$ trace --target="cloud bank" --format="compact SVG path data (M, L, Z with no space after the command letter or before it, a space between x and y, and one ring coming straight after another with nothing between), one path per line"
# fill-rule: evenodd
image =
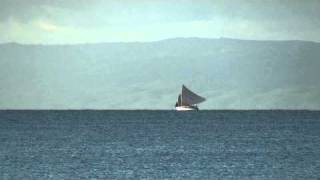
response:
M270 40L299 40L320 41L319 35L320 31L320 1L316 0L301 1L297 0L284 0L280 1L274 0L263 1L245 0L234 0L230 1L216 0L180 0L171 2L162 0L149 1L145 0L122 0L118 1L86 0L70 0L66 1L58 0L32 0L28 1L12 0L1 0L0 5L0 42L16 42L32 44L36 43L47 44L64 44L126 41L152 41L176 37L203 37L214 38L225 37L241 39Z

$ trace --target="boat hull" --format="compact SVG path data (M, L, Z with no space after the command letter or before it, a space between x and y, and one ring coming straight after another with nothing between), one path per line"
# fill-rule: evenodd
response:
M191 111L198 110L198 108L197 107L185 106L178 106L174 108L178 111Z

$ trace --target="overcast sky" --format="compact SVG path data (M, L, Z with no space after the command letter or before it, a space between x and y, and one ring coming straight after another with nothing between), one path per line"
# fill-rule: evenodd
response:
M177 37L201 37L214 38L225 37L243 39L274 40L297 40L320 41L320 0L176 0L172 1L166 0L0 0L0 43L8 42L54 44L65 44L103 42L152 41Z

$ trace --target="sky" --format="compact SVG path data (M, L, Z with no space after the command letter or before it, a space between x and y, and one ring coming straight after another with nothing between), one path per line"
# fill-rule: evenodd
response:
M195 0L177 0L173 1L165 0L0 0L0 43L15 42L29 44L66 44L110 42L155 41L164 39L180 37L226 38L264 40L303 40L320 42L320 0Z

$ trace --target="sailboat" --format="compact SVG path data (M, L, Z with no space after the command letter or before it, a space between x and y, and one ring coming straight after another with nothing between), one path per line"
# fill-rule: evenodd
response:
M186 111L195 110L199 110L197 106L197 104L204 102L206 99L198 95L187 88L186 86L182 85L182 90L178 97L178 100L175 105L175 109L178 111Z

